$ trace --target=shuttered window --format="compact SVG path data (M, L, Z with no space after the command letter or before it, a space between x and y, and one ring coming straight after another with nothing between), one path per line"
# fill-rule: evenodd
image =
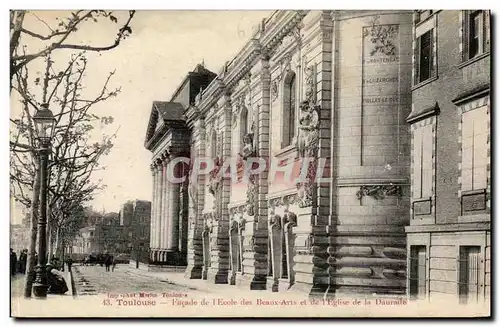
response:
M435 75L435 61L434 54L435 56L434 34L434 29L429 29L424 33L419 36L416 40L415 57L415 77L414 86L429 79Z
M465 10L463 13L463 60L466 61L484 53L490 51L490 15L489 11L479 10Z
M487 106L486 106L463 113L462 118L462 154L461 175L462 191L479 190L487 188L487 183L488 147L488 121Z
M464 304L477 302L479 298L480 286L481 259L479 246L460 246L460 255L458 259L458 290L460 302Z
M413 176L413 197L416 199L426 198L432 196L432 178L433 172L432 159L432 146L433 148L432 139L432 124L414 129L414 143Z
M427 280L427 267L426 246L411 246L410 257L410 276L409 278L410 298L415 300L420 299L425 299L427 291L426 278Z

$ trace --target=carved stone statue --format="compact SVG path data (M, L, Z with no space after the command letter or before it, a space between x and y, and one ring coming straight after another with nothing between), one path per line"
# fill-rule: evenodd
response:
M311 156L315 156L318 144L319 136L318 130L319 124L319 117L318 112L319 106L310 104L309 101L303 101L300 106L299 132L298 143L298 149L300 157Z
M253 140L253 133L247 133L243 138L244 145L240 154L240 155L244 161L250 157L255 155L255 148Z
M222 167L222 160L218 157L217 156L214 160L214 167L210 173L209 174L209 192L213 195L215 196L219 188L222 184L221 185L222 179L222 174L219 174L220 170Z

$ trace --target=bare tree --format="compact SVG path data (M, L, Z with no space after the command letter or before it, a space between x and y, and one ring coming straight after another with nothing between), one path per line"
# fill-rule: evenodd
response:
M120 89L107 90L113 71L109 74L100 90L92 98L85 98L83 82L88 60L83 53L72 55L65 69L58 72L54 69L52 60L47 55L45 72L41 81L37 79L31 84L27 66L23 66L15 75L16 82L13 88L20 99L21 113L18 118L11 118L11 189L16 200L31 210L32 239L30 244L25 289L25 296L31 297L37 228L39 193L39 170L35 126L32 118L42 104L48 104L54 114L56 120L51 150L49 168L49 204L47 208L48 217L52 220L48 225L63 229L73 209L80 204L90 200L94 191L101 187L99 183L93 184L89 178L97 168L99 159L110 151L116 133L110 136L104 135L99 141L91 142L91 132L95 125L99 123L106 125L113 122L113 117L101 117L90 111L93 106L119 94Z
M120 43L132 33L131 22L135 14L133 10L129 11L123 22L119 22L120 15L115 14L111 11L99 10L80 10L69 13L67 17L57 17L55 20L55 27L53 22L48 22L38 17L36 13L23 10L11 10L10 15L10 72L11 86L15 75L20 69L35 59L46 56L55 50L66 49L90 51L100 52L110 50L117 47ZM115 39L104 45L82 44L71 43L72 38L89 23L101 23L104 18L112 23L117 24L117 34ZM29 28L27 22L29 20L38 22L46 27L47 32L44 34ZM25 42L31 39L41 44L39 48L29 53L25 53Z

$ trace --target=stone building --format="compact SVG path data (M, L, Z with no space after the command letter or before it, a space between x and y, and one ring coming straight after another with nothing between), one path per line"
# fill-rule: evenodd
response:
M408 282L410 295L415 298L432 298L448 296L453 302L458 298L462 303L482 301L490 298L491 240L491 230L490 101L491 65L490 60L490 11L447 10L439 11L426 10L414 12L413 42L414 54L412 93L412 111L406 122L411 123L412 150L411 181L412 188L410 226L406 228L408 244Z
M148 258L150 238L151 214L151 201L135 200L133 201L129 201L121 206L119 217L119 222L123 229L124 236L123 238L127 240L127 249L126 253L134 253L134 258L138 258L144 262L148 262Z
M252 290L297 291L319 296L352 293L404 294L406 290L406 237L404 229L410 218L410 129L405 120L411 113L413 15L411 11L276 11L263 22L236 56L228 60L217 76L200 66L184 80L169 102L153 102L145 144L152 153L153 193L151 259L157 265L187 265L185 277L206 279L210 283L228 283ZM196 170L196 158L212 158L214 163L209 174L196 174L181 184L168 181L169 162L179 156L190 158L191 172ZM237 159L236 180L219 175L230 158ZM254 168L252 158L262 158L267 164L260 173L245 178L245 169ZM187 173L186 163L174 165L176 177ZM289 174L283 171L288 164L298 168ZM304 162L309 162L309 169L299 172Z

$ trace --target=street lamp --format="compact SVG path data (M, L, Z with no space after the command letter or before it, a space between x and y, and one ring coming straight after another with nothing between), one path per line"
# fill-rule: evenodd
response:
M55 119L47 104L42 104L42 109L39 109L33 118L36 129L36 135L38 142L39 150L38 148L40 167L40 213L38 221L38 262L35 268L36 273L36 277L33 289L34 296L38 298L46 298L48 289L46 268L47 260L47 255L46 251L47 247L46 233L47 217L46 208L47 204L48 174L48 157L50 150L50 145L55 123Z

